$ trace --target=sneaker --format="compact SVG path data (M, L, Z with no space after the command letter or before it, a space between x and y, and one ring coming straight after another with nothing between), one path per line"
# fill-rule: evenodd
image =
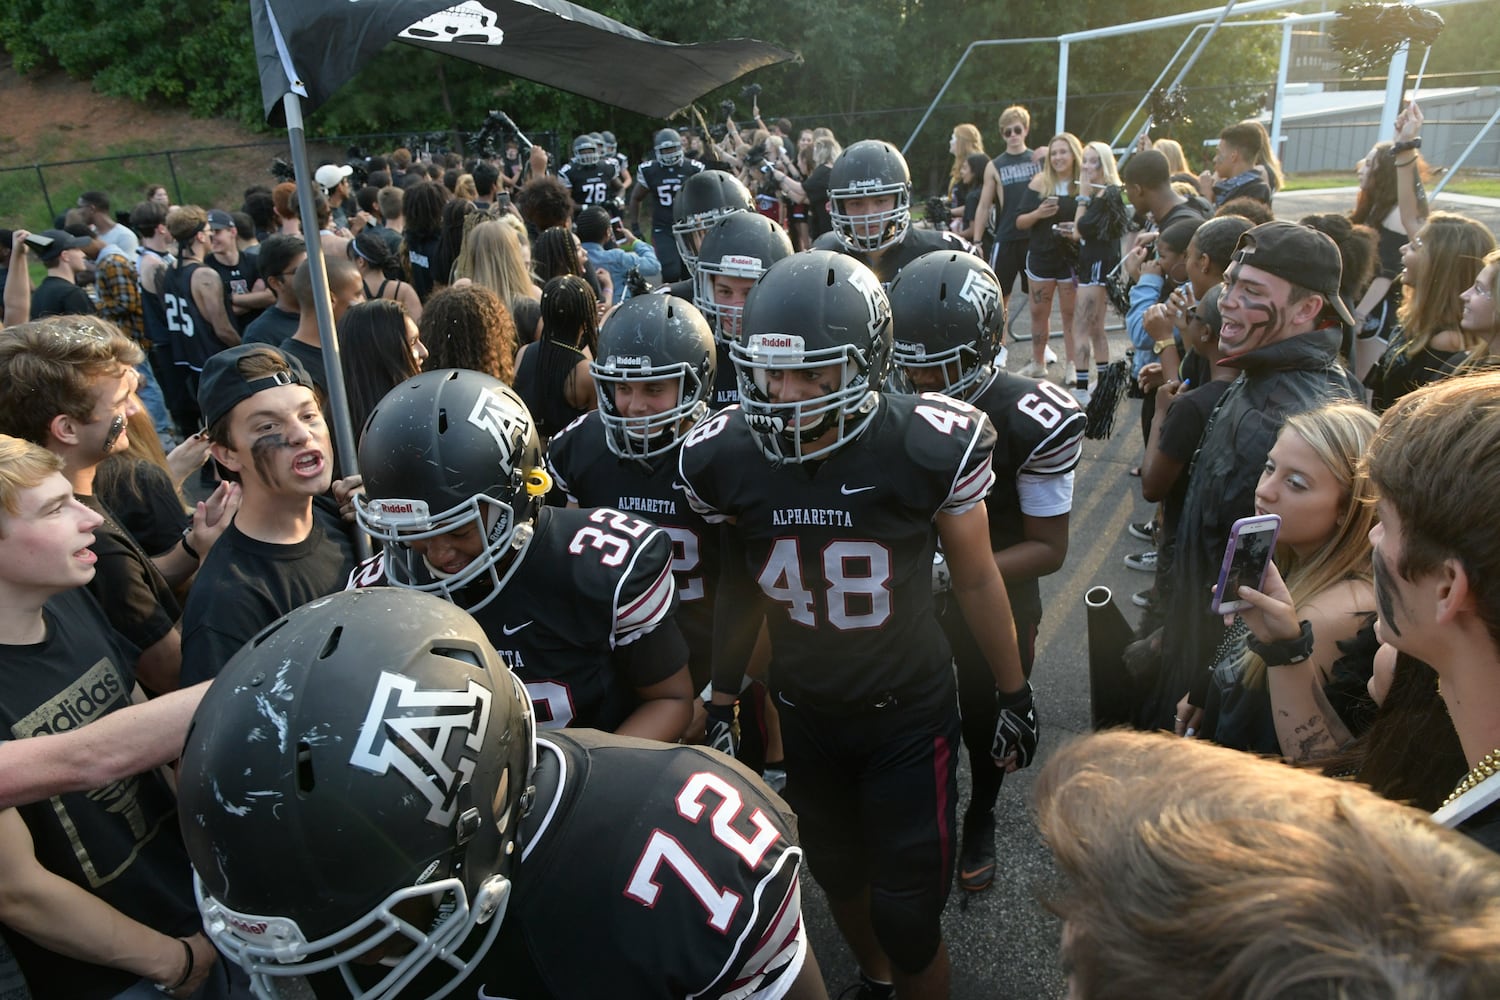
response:
M1075 387L1069 390L1081 408L1087 409L1091 399L1091 393L1089 389L1085 388L1077 388Z
M995 369L1006 369L1008 361L1008 348L1003 344L998 347L993 363Z
M966 813L963 823L963 837L959 863L958 881L961 888L970 892L983 892L993 884L996 864L996 853L994 843L995 821L992 810L978 813L971 811Z
M1046 366L1033 360L1029 362L1020 369L1019 374L1023 377L1036 379L1040 379L1046 376Z
M1049 346L1044 349L1044 359L1046 364L1050 366L1058 362L1058 357L1055 351Z
M861 972L859 981L843 990L839 995L839 1000L893 1000L895 995L893 984L883 983L878 983L867 978Z
M1154 520L1149 520L1145 522L1133 522L1128 525L1128 531L1131 536L1144 541L1155 542L1155 524Z
M1154 550L1125 556L1123 561L1125 566L1133 570L1150 573L1156 573L1158 553Z
M1133 593L1131 598L1132 604L1138 607L1150 609L1156 602L1156 592L1155 587Z
M787 780L787 773L783 768L767 766L763 771L761 776L766 785L778 794L783 794Z

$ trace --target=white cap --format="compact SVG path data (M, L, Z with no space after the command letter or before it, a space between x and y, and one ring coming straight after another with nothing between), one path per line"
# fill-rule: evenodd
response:
M315 180L327 191L333 190L343 179L352 174L353 168L347 165L341 166L326 164L317 169L315 173Z

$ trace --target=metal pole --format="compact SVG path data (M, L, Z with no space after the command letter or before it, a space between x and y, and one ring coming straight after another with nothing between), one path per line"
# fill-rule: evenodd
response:
M283 99L297 188L300 216L305 239L329 398L330 417L341 472L346 477L357 473L357 449L343 377L324 256L315 209L315 197L309 172L304 126L299 97L289 91ZM368 537L357 529L353 534L360 560L369 558L372 553Z
M1450 165L1431 193L1431 197L1436 197L1446 185L1450 179L1454 177L1458 169L1478 145L1489 131L1500 119L1500 105L1490 118L1462 152L1454 163Z
M1282 25L1282 37L1273 107L1270 139L1279 160L1284 154L1281 148L1285 94L1287 86L1293 27L1293 22L1289 20Z
M971 53L975 48L983 46L1056 42L1056 37L1029 37L1025 38L984 40L970 43L920 120L900 151L905 155L947 91Z
M184 202L177 172L175 168L175 164L172 153L170 151L165 154L172 182L175 195L175 204L183 204Z
M1392 57L1387 76L1386 86L1378 136L1388 136L1394 133L1395 120L1398 113L1405 86L1405 79L1410 41L1403 41Z
M1140 113L1167 74L1195 35L1204 25L1199 24L1192 27L1187 35L1142 97L1140 101L1125 120L1119 132L1115 135L1110 144L1112 148L1118 148L1120 144L1136 115Z
M49 229L56 218L56 214L52 204L43 171L40 165L35 165L34 168L47 206L48 216L48 227Z
M1066 106L1067 102L1067 83L1069 68L1070 43L1060 39L1059 44L1060 49L1059 55L1056 115L1056 126L1054 134L1060 134L1065 131Z

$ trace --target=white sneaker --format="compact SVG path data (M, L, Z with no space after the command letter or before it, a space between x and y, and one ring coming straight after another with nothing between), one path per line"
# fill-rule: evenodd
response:
M1008 361L1008 350L1002 343L998 348L994 361L994 367L998 369L1005 369Z
M1091 391L1085 388L1077 388L1075 387L1069 390L1081 408L1087 408L1091 399Z
M1040 379L1046 377L1046 367L1033 360L1028 362L1020 369L1019 374L1023 377L1035 379Z
M1058 357L1054 350L1049 346L1044 349L1044 355L1045 363L1050 366L1058 361Z

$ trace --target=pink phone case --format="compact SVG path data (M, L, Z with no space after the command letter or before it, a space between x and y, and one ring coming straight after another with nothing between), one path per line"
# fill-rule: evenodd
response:
M1279 515L1269 514L1237 519L1232 526L1210 608L1213 613L1222 614L1244 609L1250 605L1237 597L1239 585L1247 585L1259 590L1263 584L1266 569L1270 562L1281 521Z

